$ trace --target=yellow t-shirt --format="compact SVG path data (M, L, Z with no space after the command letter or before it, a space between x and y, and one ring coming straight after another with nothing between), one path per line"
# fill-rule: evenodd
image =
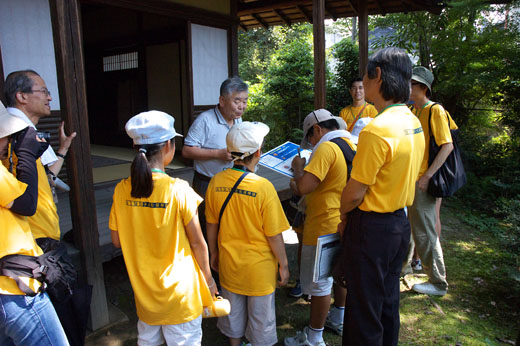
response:
M7 255L18 254L33 256L40 256L42 252L35 242L30 230L26 217L18 215L10 211L6 206L24 193L27 185L19 181L2 165L0 165L0 191L3 191L0 195L0 258ZM0 276L0 294L17 295L25 295L18 287L14 280L5 276ZM37 280L29 278L21 278L35 293L41 285Z
M57 213L57 209L49 183L47 175L40 159L39 158L36 162L38 173L38 199L36 213L32 216L27 218L35 239L47 237L60 240L60 235L59 218ZM16 155L13 156L14 173L16 176L16 170L17 160ZM3 164L8 168L8 162L6 159Z
M337 231L337 227L340 222L340 209L341 195L347 181L347 167L343 153L337 144L329 141L321 143L315 150L311 159L308 164L304 169L307 172L312 174L318 178L320 182L316 189L312 192L305 196L306 208L303 236L303 245L316 245L318 236L334 233ZM355 152L356 146L348 140L343 138Z
M373 118L377 116L378 113L376 108L372 104L366 103L366 106L364 110L363 109L364 105L358 107L354 107L351 105L344 107L340 112L340 117L344 119L347 124L347 127L350 132L351 128L351 124L353 124L359 113L363 110L364 111L360 114L359 118L369 117Z
M425 143L420 122L406 106L395 106L388 108L365 127L360 133L357 152L353 162L351 177L361 183L368 185L367 191L359 208L364 211L372 211L380 213L392 212L412 204L415 192L415 185L424 153Z
M449 115L449 127L448 124L448 120L447 116L448 114L440 104L436 104L432 109L433 102L424 107L423 109L413 108L413 113L418 117L423 129L425 140L425 151L419 174L419 178L428 170L429 150L429 146L430 136L428 124L430 110L431 108L431 128L437 145L440 146L444 144L453 142L450 131L450 129L457 129L458 127Z
M210 292L203 275L193 255L185 229L195 215L202 200L184 180L172 178L163 173L153 173L154 188L150 198L131 198L131 178L123 179L115 188L109 222L109 229L118 232L125 262L135 297L138 318L149 325L158 325L179 324L191 321L201 315L203 306L209 306L211 302Z
M221 285L228 290L237 294L249 296L261 296L270 294L276 289L276 280L278 269L277 261L266 238L274 236L290 228L274 186L268 180L253 173L249 173L242 181L228 203L223 214L218 236L219 258L219 276ZM221 208L230 191L243 172L231 168L218 173L211 180L206 193L206 219L208 223L217 224Z

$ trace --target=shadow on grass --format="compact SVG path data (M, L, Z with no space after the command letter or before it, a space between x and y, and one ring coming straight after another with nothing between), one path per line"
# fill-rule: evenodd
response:
M504 345L517 338L520 306L520 283L514 279L511 273L519 270L515 266L518 260L518 254L512 254L491 231L478 231L462 221L463 213L448 202L442 211L443 232L441 239L447 271L447 278L450 285L447 296L441 297L430 297L413 293L402 284L400 310L401 318L400 345ZM128 322L118 325L87 340L87 345L106 345L110 346L135 345L137 334L136 325L137 319L132 291L122 257L118 257L104 265L104 269L108 300L126 313L129 318ZM283 345L283 337L292 336L308 324L310 305L302 298L297 299L287 296L288 288L283 288L276 291L277 327L279 345ZM219 346L228 344L227 338L222 335L216 327L216 319L204 319L203 324L203 345ZM328 330L323 334L327 345L341 345L341 338ZM287 250L293 276L296 272L295 245L288 245ZM419 276L411 278L412 282L425 281L424 277Z

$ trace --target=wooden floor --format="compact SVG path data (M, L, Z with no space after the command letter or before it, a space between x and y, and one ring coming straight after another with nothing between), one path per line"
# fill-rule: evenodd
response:
M120 179L111 181L100 183L94 185L95 193L95 200L97 216L100 248L103 262L108 261L121 254L120 250L113 247L111 243L110 232L108 225L109 215L112 203L112 197L114 189ZM289 178L281 174L261 166L260 165L257 173L271 181L275 187L281 200L283 201L291 198L292 194L289 188ZM59 201L57 205L60 219L60 225L62 237L66 233L72 229L69 198L67 192L62 192L58 194ZM193 175L193 169L189 167L178 169L167 169L167 173L171 176L183 179L191 183Z

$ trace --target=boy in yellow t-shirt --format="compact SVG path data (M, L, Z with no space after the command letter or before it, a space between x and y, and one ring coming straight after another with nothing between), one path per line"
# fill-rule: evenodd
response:
M337 232L337 225L340 221L340 198L348 176L345 156L339 146L331 140L343 141L353 154L357 148L352 142L350 132L340 129L340 118L333 116L328 110L320 109L308 114L304 120L303 127L304 137L301 144L303 148L313 147L313 152L308 164L304 169L305 159L296 157L292 161L294 177L290 184L294 194L305 196L306 208L303 229L303 242L301 254L300 281L303 293L312 295L309 325L296 335L285 339L285 345L325 345L323 338L323 331L325 326L340 334L343 330L343 320L346 292L339 286L334 286L334 305L329 311L333 281L332 277L323 278L316 282L312 280L316 254L317 237Z
M141 113L131 118L125 126L127 134L131 137L138 152L131 166L131 177L123 180L116 186L109 223L114 246L121 247L135 297L138 320L138 343L157 345L164 343L171 344L200 345L202 336L201 326L203 306L211 306L211 298L217 293L216 284L211 275L208 252L199 224L197 209L202 200L185 181L169 177L164 171L164 167L172 161L175 151L174 137L179 135L174 131L174 118L164 112L150 111Z
M42 252L35 242L25 215L32 215L36 209L38 184L35 162L47 147L46 143L38 143L35 130L29 127L22 121L8 114L0 102L0 160L6 159L10 138L15 136L17 144L13 144L13 149L19 158L19 177L23 182L16 179L4 166L0 164L0 226L0 258L10 255L40 256ZM23 277L18 277L29 289L37 293L33 296L27 295L21 291L14 279L6 276L0 276L0 341L0 345L21 345L30 340L41 344L68 345L67 339L53 306L47 294L39 291L41 284L33 278Z
M275 304L274 296L277 271L280 276L279 285L285 286L289 278L289 272L282 232L290 228L274 186L268 180L253 173L260 159L263 140L270 130L265 124L256 122L243 122L232 126L226 137L227 148L234 159L234 166L216 174L210 182L206 195L206 211L208 242L209 242L212 268L218 270L223 296L231 302L231 314L218 319L217 325L221 332L229 338L232 346L240 345L243 335L254 345L273 345L277 343ZM241 177L242 179L223 210L223 205L233 187Z

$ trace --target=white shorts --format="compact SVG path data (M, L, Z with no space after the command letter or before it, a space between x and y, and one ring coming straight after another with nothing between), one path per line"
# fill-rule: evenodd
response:
M315 260L316 252L316 245L303 245L301 254L300 275L300 282L303 294L314 296L325 296L331 294L332 287L333 283L333 278L331 277L319 280L317 283L313 282L313 277Z
M222 287L220 291L223 297L229 300L231 305L231 313L227 316L218 318L217 326L224 335L231 338L240 338L244 335L254 346L270 346L277 343L276 319L275 306L275 292L264 296L247 296L233 293Z
M138 346L153 346L165 344L165 341L168 346L173 345L183 345L188 346L197 345L201 345L202 333L202 315L191 321L174 325L150 325L140 320L137 322L138 336Z

